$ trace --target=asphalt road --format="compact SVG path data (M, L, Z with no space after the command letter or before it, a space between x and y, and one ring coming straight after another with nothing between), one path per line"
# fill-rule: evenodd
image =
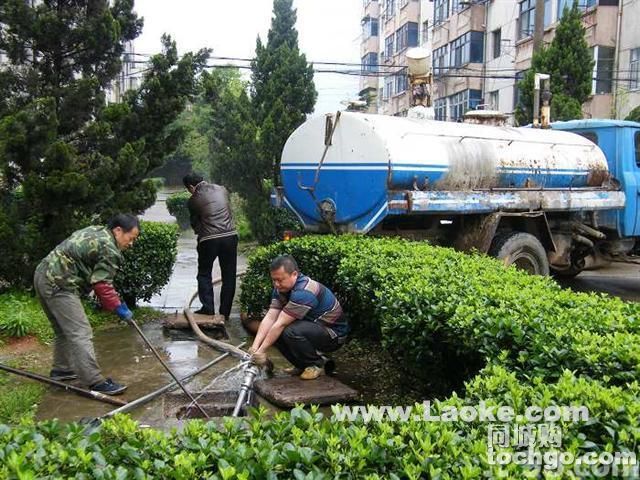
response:
M610 266L596 270L583 272L573 279L566 280L559 280L559 283L564 286L576 291L595 292L601 292L616 296L629 301L640 301L640 265L620 263L612 263Z

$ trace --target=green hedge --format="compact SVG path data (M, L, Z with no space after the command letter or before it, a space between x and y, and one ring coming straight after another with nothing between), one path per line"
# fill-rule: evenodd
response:
M288 252L295 256L305 273L333 288L351 315L353 326L379 334L384 346L392 350L410 368L419 374L425 361L443 352L454 352L465 359L481 355L483 363L498 361L525 378L536 376L554 380L566 368L595 379L607 378L607 383L621 385L640 378L640 305L597 294L576 293L559 287L552 279L528 275L514 268L505 269L502 263L481 255L467 255L449 249L396 239L377 239L344 236L336 238L325 236L303 238L259 249L249 261L249 270L243 281L241 301L247 312L259 312L268 305L270 287L268 263L277 254Z
M561 450L577 456L590 452L636 452L640 449L640 388L637 362L640 306L600 295L581 294L561 289L550 279L529 276L486 257L464 255L451 250L394 239L310 237L258 249L250 261L241 296L244 308L257 313L267 306L270 287L267 264L277 253L293 253L305 273L333 288L349 312L356 331L379 335L383 346L395 354L408 375L419 375L429 361L453 352L460 358L479 356L484 366L465 386L464 397L456 394L431 406L433 415L466 405L509 406L522 415L527 406L586 406L590 419L584 422L558 421L562 438ZM576 478L568 471L538 473L518 464L499 466L488 463L488 423L472 422L434 422L411 419L407 422L344 422L325 417L313 408L309 411L297 409L268 418L260 411L247 420L217 423L189 422L182 431L166 433L140 428L125 416L106 422L87 437L78 425L61 426L54 422L0 429L0 474L12 478L221 478L371 479L394 478ZM512 445L500 451L513 453L520 450ZM552 452L554 448L540 447L541 452Z
M180 191L169 195L166 200L166 207L170 214L175 217L179 226L182 230L186 230L190 228L190 214L187 205L187 203L191 195L189 192Z
M114 283L117 290L130 306L134 306L138 300L150 300L152 296L160 292L165 285L169 282L177 256L177 244L179 233L176 225L157 222L141 222L141 233L133 246L124 252L124 261Z
M62 425L54 421L43 422L35 426L0 427L0 478L86 478L109 479L123 478L300 479L406 479L539 478L520 465L496 466L487 461L487 424L472 422L432 422L413 419L407 422L344 422L325 416L315 408L308 410L297 409L268 418L262 410L245 420L228 419L221 424L191 421L180 431L165 432L141 428L125 415L107 421L90 434L76 424ZM488 399L487 405L511 406L518 415L524 413L524 405L546 406L554 402L567 405L588 405L596 420L582 423L558 422L563 431L562 450L577 456L592 451L636 451L640 437L637 425L640 409L637 399L640 392L636 383L628 389L607 388L595 381L580 379L566 371L554 385L540 382L524 385L513 374L498 366L488 369L469 384L466 400L455 397L432 405L431 414L442 414L446 409ZM544 478L575 478L568 475L548 476ZM420 405L414 411L420 415Z

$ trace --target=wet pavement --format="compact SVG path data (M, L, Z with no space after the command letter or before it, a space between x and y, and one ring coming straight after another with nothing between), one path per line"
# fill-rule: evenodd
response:
M139 304L167 311L181 311L197 289L196 278L197 268L196 238L194 232L190 229L182 232L178 242L178 253L171 279L161 292L153 297L149 302L142 302ZM159 191L157 202L143 215L142 220L171 223L175 223L175 218L170 215L166 208L166 199L174 190ZM239 253L237 269L239 271L246 269L246 257ZM213 278L220 277L220 272L218 262L214 263ZM193 306L200 307L199 302L196 298ZM236 298L239 292L239 282L236 289ZM215 298L219 299L219 288Z
M132 327L123 326L95 333L94 342L99 362L105 375L128 385L128 389L120 398L131 401L173 381ZM143 331L178 377L183 377L222 354L197 340L191 331L170 331L163 328L159 319L142 326ZM144 304L158 309L166 314L173 313L182 309L195 290L195 279L197 268L196 239L191 231L182 232L178 245L178 256L170 282L160 293ZM562 281L563 285L579 291L601 291L632 301L640 301L640 265L613 264L609 267L594 271L586 271L574 279ZM45 395L37 413L39 419L57 418L63 421L79 420L86 417L94 417L108 413L114 406L88 399L51 387ZM175 419L165 419L164 396L130 412L132 417L146 424L163 427L175 425ZM215 377L238 364L237 359L227 358L194 379L188 386L189 391L196 392L206 387L213 388L210 384ZM236 345L248 338L240 323L239 312L239 281L235 301L227 329L230 343ZM166 192L161 192L156 204L145 213L144 220L175 222L165 208ZM270 356L277 368L289 366L275 349L271 349ZM238 261L238 271L246 265L246 258L240 254ZM213 277L220 275L216 264ZM219 299L219 286L215 293ZM200 306L196 300L194 307Z
M131 401L171 382L171 378L132 327L122 326L94 333L94 343L98 360L104 375L127 385L128 389L120 398ZM165 330L161 324L162 313L159 318L142 326L142 330L173 371L181 378L222 354L197 340L191 331ZM148 302L140 303L168 314L182 310L197 287L195 281L197 267L196 238L190 230L182 233L178 243L178 255L172 276L168 285ZM88 399L51 387L44 396L37 413L37 419L57 418L63 421L79 420L85 417L95 417L113 410L114 406ZM218 375L239 363L234 358L226 358L187 384L190 391L197 391L208 385ZM162 398L132 411L131 415L145 424L165 425ZM239 296L239 284L238 280L235 301L227 328L230 343L237 345L248 338L240 323ZM175 222L166 209L165 202L168 192L161 192L155 205L146 212L142 219L153 221ZM240 254L238 261L238 270L246 266L246 258ZM284 361L274 352L273 356L277 365ZM216 261L213 277L219 276L219 269ZM219 299L219 285L215 290L215 298ZM196 300L192 306L197 309L200 303Z
M636 302L640 301L640 265L636 264L620 263L611 263L610 265L596 270L583 272L573 279L565 279L557 281L563 286L571 289L575 291L590 292L600 292L619 297L624 300Z

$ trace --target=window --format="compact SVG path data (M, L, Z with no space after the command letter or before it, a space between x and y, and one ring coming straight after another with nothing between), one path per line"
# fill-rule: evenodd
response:
M362 72L376 72L378 68L377 67L377 53L371 52L366 54L366 55L362 57L362 69L361 67Z
M385 99L389 99L393 94L393 84L394 80L393 77L389 76L390 77L385 77L384 95L383 98Z
M409 47L416 47L418 44L418 24L413 22L407 22L399 28L396 32L396 53L400 52L405 49Z
M595 72L595 80L593 83L593 94L606 94L612 92L612 85L615 49L614 47L594 46Z
M377 18L367 17L362 21L363 29L363 37L366 39L372 37L377 37L379 34L379 22Z
M433 51L433 70L435 74L445 74L448 67L447 58L448 60L448 45L445 45Z
M421 44L425 44L428 40L428 36L429 22L428 20L425 20L422 24L421 40Z
M523 39L532 35L534 30L535 14L535 0L524 0L519 5L518 32L518 40Z
M488 95L488 100L489 108L493 110L499 110L499 90L494 90L496 91L489 92Z
M385 20L389 20L391 18L395 15L396 6L395 5L395 0L386 0L386 7L384 10L384 14Z
M446 119L446 110L447 102L446 98L442 98L434 101L434 105L435 117L436 120L445 121Z
M636 165L640 167L640 132L636 132L634 136L635 148L636 161Z
M635 48L630 51L630 82L629 89L640 89L640 48Z
M393 56L394 52L393 47L394 49L394 35L392 34L385 38L385 51L384 51L386 60L387 59L389 59Z
M576 132L577 134L582 136L589 140L597 145L598 143L598 137L596 133L594 132L586 131L588 132Z
M493 59L498 58L501 54L501 28L498 28L492 32Z
M465 90L456 94L455 94L450 97L451 111L451 120L456 121L462 121L464 113L469 110L475 109L480 104L481 98L481 90Z
M434 9L434 25L439 25L437 24L444 22L448 18L449 14L449 7L448 0L435 0Z
M570 10L573 4L573 0L558 0L557 16L558 20L562 18L565 8ZM587 9L596 5L598 0L578 0L577 5L578 9L583 11Z
M405 92L408 88L408 82L407 69L405 68L395 75L395 95Z
M543 24L545 28L551 25L552 21L552 15L551 0L545 0L544 3L544 20Z
M484 35L482 32L470 31L454 40L450 45L450 53L449 66L454 67L459 67L468 63L482 63L483 59L483 51Z

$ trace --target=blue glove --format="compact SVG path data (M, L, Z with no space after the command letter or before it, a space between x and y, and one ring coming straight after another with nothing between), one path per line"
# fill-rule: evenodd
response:
M123 301L115 310L115 312L122 321L128 322L133 319L133 315L131 311L125 303Z

